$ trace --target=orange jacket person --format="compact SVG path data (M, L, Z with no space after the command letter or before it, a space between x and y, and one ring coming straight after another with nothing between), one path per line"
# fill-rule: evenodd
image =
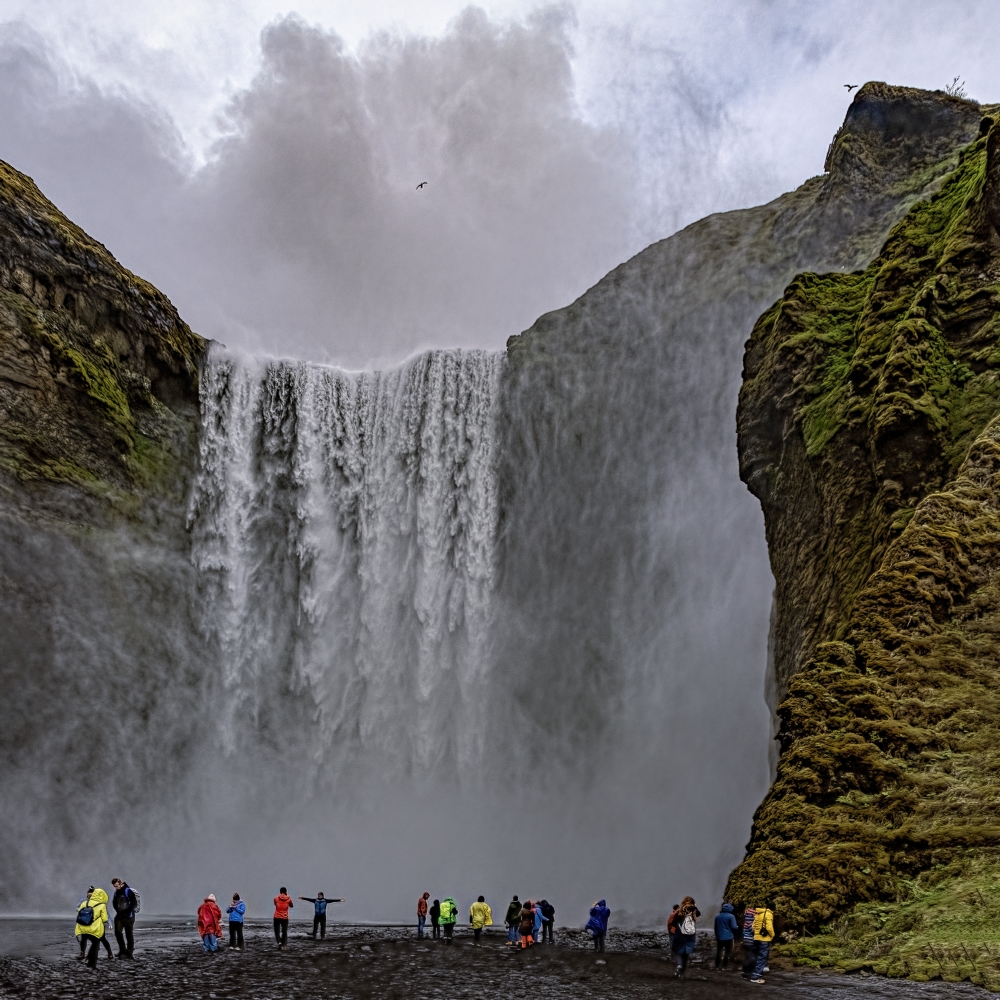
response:
M281 887L278 896L274 897L275 908L273 921L275 938L279 949L287 947L287 934L289 919L289 909L295 905L292 899L288 894L286 887Z

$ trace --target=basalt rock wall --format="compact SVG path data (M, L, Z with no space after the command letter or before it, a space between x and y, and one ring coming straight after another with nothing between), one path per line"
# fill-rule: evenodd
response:
M935 892L941 903L938 940L988 941L1000 823L1000 700L1000 376L1000 132L993 108L981 108L978 132L938 191L908 211L869 266L851 273L804 273L757 322L746 348L738 417L741 475L763 507L776 591L775 639L781 755L774 784L756 815L747 858L729 879L729 897L740 902L775 901L786 930L814 932L839 916L840 958L900 975L940 975L925 952L893 959L892 948L930 932L936 917L919 909ZM849 956L846 943L861 925Z
M207 343L192 333L163 295L119 265L107 250L66 219L27 177L0 162L0 675L5 721L0 737L0 835L6 845L3 873L7 902L34 909L45 904L14 887L55 885L85 857L99 865L107 848L122 855L123 839L104 836L108 826L126 825L125 852L143 835L153 805L189 765L201 684L201 648L190 612L190 573L185 526L187 494L197 458L199 369ZM175 712L176 697L148 667L153 660L167 664L186 712Z

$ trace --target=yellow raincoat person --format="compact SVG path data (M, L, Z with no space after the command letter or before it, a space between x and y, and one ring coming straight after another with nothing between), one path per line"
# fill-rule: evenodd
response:
M475 942L479 941L483 927L492 925L492 912L490 907L485 901L484 897L480 896L477 901L472 904L470 908L470 924L473 926Z
M91 923L85 925L78 922L75 925L75 935L78 937L86 935L94 939L90 942L90 953L88 957L88 965L96 966L100 940L104 937L106 924L108 923L108 914L106 906L108 899L108 893L103 888L95 888L78 907L78 913L86 907L91 907L93 911L93 918Z

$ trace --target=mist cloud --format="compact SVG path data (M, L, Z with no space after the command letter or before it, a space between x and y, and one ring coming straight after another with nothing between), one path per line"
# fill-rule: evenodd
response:
M21 168L42 165L38 181L129 266L164 288L197 330L233 345L356 365L391 362L428 345L498 346L548 309L573 298L629 253L633 219L631 162L614 130L584 123L575 104L569 12L559 8L542 9L523 22L498 23L470 7L438 39L378 33L353 54L336 34L287 16L262 32L262 66L254 81L225 107L222 137L201 171L186 171L183 146L168 117L156 108L72 79L38 37L23 31L1 53L5 90L17 98L5 111L3 155ZM57 192L45 182L58 171Z

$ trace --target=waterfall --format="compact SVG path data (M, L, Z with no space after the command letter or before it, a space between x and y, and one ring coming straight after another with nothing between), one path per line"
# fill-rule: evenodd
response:
M335 788L351 778L389 778L476 774L482 764L490 688L489 624L497 573L496 409L503 355L478 351L431 351L388 373L353 373L315 364L254 359L215 349L203 373L200 466L189 510L194 562L204 588L202 620L207 639L219 648L218 741L229 754L252 744L294 730L298 760L322 786Z

